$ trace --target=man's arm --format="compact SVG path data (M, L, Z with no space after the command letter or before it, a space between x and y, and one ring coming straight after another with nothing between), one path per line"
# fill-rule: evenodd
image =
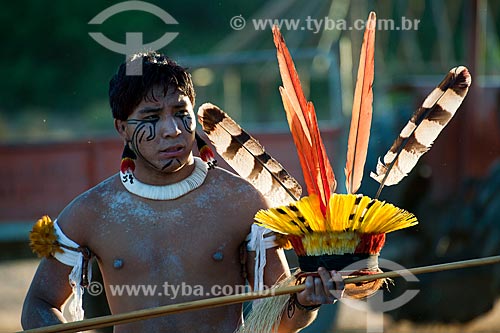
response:
M72 290L69 281L69 275L73 267L64 264L52 257L42 259L35 275L33 279L24 302L21 319L21 323L24 329L39 327L62 323L66 321L62 313L62 308L64 304L72 294ZM67 237L78 244L87 244L87 232L92 229L88 221L93 221L94 218L86 207L94 207L93 202L86 199L86 196L80 196L63 210L57 219L57 223Z
M72 293L68 280L68 276L71 271L72 267L64 265L53 258L42 259L26 296L22 311L21 322L23 329L28 329L52 325L62 323L66 321L62 313L62 307Z

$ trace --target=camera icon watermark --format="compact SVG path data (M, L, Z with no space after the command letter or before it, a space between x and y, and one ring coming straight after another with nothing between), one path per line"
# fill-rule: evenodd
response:
M389 300L385 300L383 290L379 290L369 297L365 299L359 299L341 298L340 301L347 306L357 310L363 311L367 313L367 333L378 333L383 332L383 313L397 309L403 306L412 300L421 290L415 289L407 289L399 296ZM403 277L408 282L417 283L419 279L402 265L387 259L379 258L379 268L380 268L386 271L397 271L399 276ZM360 260L344 268L345 271L356 271L367 267L367 263L366 260ZM368 315L368 310L374 311L374 315Z
M143 39L143 33L139 32L125 32L125 45L109 39L102 32L89 32L89 35L98 43L111 51L125 55L127 60L136 52L147 50L157 50L166 46L178 36L179 32L166 32L158 39L150 43L144 44ZM122 12L136 10L150 13L158 17L166 24L179 24L171 15L161 8L155 5L142 1L125 1L109 7L102 11L87 23L98 26L112 16ZM132 62L127 66L126 75L142 75L142 62Z

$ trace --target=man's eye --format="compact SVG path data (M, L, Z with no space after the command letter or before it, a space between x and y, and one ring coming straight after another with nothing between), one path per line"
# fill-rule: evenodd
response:
M142 119L147 120L158 120L159 118L159 116L157 115L150 115L146 116Z
M178 117L182 117L189 116L189 112L186 110L182 111L179 111L175 113L175 116Z

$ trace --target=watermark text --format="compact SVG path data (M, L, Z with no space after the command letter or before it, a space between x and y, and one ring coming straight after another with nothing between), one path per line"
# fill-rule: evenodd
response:
M244 285L214 285L209 287L201 285L193 285L183 282L179 284L173 284L166 281L162 285L152 284L132 284L110 285L108 287L108 291L111 296L151 297L165 297L171 299L176 299L179 297L191 296L206 297L217 297L237 294L241 294L249 292L248 286ZM88 293L93 296L100 295L103 291L103 285L99 282L93 280L88 287ZM274 296L272 288L270 294Z
M250 25L242 15L238 15L231 18L229 24L233 30L241 30L245 28L253 29L258 31L271 29L275 24L280 30L295 31L310 31L316 34L325 31L339 30L343 31L356 30L364 30L367 24L367 20L359 19L355 20L351 23L343 19L333 19L327 16L320 18L315 18L308 16L304 19L300 18L294 19L293 18L287 19L260 19L254 18L250 20ZM420 20L409 18L402 16L399 20L393 19L377 19L376 26L376 30L404 31L415 30L419 29Z

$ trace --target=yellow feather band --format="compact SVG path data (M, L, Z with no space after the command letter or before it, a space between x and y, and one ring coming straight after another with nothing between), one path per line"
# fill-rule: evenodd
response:
M281 234L300 237L302 245L308 255L337 254L354 253L364 235L379 235L416 225L418 221L414 215L391 204L361 195L345 194L332 194L329 201L326 216L321 213L319 199L315 196L307 196L292 204L260 211L255 216L256 224Z
M36 222L33 227L29 237L30 239L30 246L33 252L37 254L39 258L40 257L48 257L53 256L56 252L63 253L63 251L58 243L53 222L52 221L49 216L45 215Z

